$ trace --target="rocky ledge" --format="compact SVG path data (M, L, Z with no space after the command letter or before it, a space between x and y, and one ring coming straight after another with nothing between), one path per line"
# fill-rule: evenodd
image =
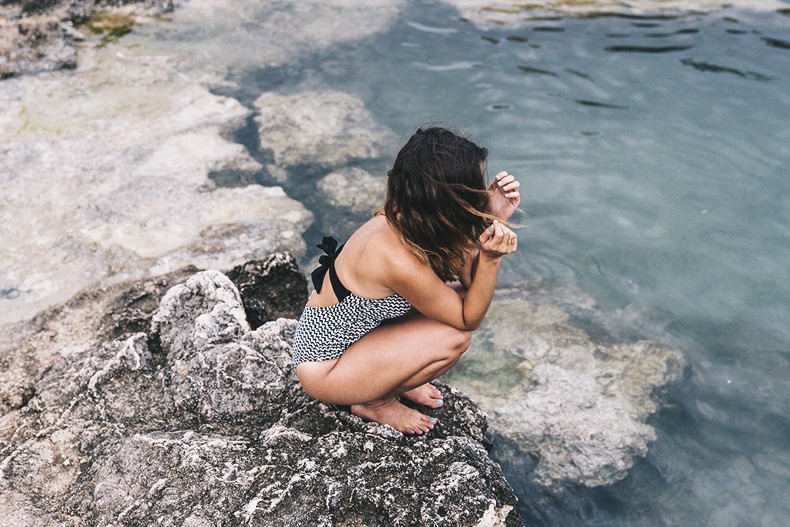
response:
M101 35L104 43L118 38L129 31L137 15L144 14L153 15L171 11L174 3L168 0L13 0L0 2L0 79L22 74L75 68L77 64L76 44L86 39L85 35L76 27L82 24L89 32ZM110 13L106 10L127 4L128 8Z
M436 412L440 425L425 437L406 437L386 426L364 422L342 409L318 403L301 391L290 362L290 343L295 326L293 307L304 302L307 284L288 254L279 253L228 272L183 270L155 279L137 281L79 295L66 305L41 315L27 326L17 326L18 341L2 352L0 394L0 515L9 526L148 525L199 526L220 525L258 525L521 526L514 496L499 467L488 458L485 446L486 419L475 403L458 391L440 383L447 404Z

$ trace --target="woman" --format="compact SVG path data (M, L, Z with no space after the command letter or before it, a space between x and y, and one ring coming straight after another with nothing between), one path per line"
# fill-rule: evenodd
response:
M520 204L519 183L506 172L499 172L490 187L486 187L484 171L487 150L444 128L419 129L400 151L389 175L385 207L357 230L339 250L331 237L318 246L328 252L312 275L315 288L300 319L293 343L293 355L301 385L312 397L330 404L350 405L352 413L364 419L390 425L402 433L421 434L431 430L437 421L402 404L397 397L404 397L416 403L435 408L442 406L441 393L429 383L452 367L470 345L471 332L479 327L491 301L502 256L517 250L517 235L502 222L510 217Z

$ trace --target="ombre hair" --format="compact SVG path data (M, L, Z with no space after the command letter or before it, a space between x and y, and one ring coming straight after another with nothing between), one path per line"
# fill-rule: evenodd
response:
M456 280L472 249L477 248L479 236L495 217L487 213L489 196L484 173L488 150L447 129L435 127L424 130L420 128L399 152L392 168L388 173L387 196L383 210L388 222L397 232L406 246L423 262L430 265L434 272L444 281Z

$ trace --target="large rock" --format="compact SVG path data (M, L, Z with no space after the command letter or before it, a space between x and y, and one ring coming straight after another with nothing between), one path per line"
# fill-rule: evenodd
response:
M16 75L75 68L77 64L76 43L85 40L85 36L74 28L74 23L81 23L97 15L102 16L109 5L126 4L142 4L133 8L107 15L103 21L88 28L103 35L105 42L130 30L129 26L134 23L136 14L160 14L172 10L173 3L168 0L133 0L109 1L77 0L24 0L1 3L0 8L0 79Z
M770 11L787 7L781 1L773 0L699 0L691 2L687 0L595 0L589 1L567 0L542 0L538 2L524 2L520 0L441 0L442 2L456 7L464 18L483 28L518 28L537 23L545 25L547 17L553 17L555 21L558 15L587 16L598 14L633 16L665 15L670 16L685 12L713 11L734 7L740 7Z
M271 92L262 94L254 103L259 112L255 119L258 124L261 149L271 150L276 165L286 167L298 165L315 165L326 168L341 166L353 161L374 158L391 153L395 139L393 132L377 123L360 99L350 94L334 91L308 91L284 95Z
M645 421L658 407L655 391L682 375L684 358L678 351L650 340L613 338L617 331L589 297L567 291L545 291L536 286L500 290L479 332L475 334L472 347L446 378L472 395L488 413L492 431L509 439L524 453L537 458L537 466L532 477L539 484L552 487L577 484L593 487L611 484L624 478L636 457L646 455L648 443L655 439L655 430ZM632 319L623 325L634 327ZM564 297L568 306L560 306ZM587 320L584 330L580 320ZM602 337L595 339L589 331Z
M21 526L144 525L344 525L521 526L514 497L498 466L488 458L484 445L485 418L473 402L456 390L440 384L447 404L435 412L441 424L425 437L407 438L389 427L364 422L344 410L315 402L300 389L290 362L290 342L297 322L287 319L272 320L250 331L239 290L224 274L206 270L167 290L148 330L133 333L125 328L126 320L140 320L134 313L119 317L123 306L107 306L120 325L105 332L119 337L99 342L86 335L85 346L63 354L38 376L28 401L0 417L0 517ZM127 329L141 329L137 322Z
M374 176L365 170L355 167L350 167L332 172L321 178L317 184L317 188L321 194L324 201L329 206L342 209L355 215L370 215L383 206L386 196L387 178L382 176Z
M301 204L288 198L280 187L215 188L209 176L227 170L255 175L262 169L245 148L224 138L243 125L251 112L234 99L212 94L208 88L180 74L176 60L166 56L124 55L106 48L84 50L81 67L70 75L54 74L15 78L0 83L0 156L3 160L0 187L0 322L25 319L46 306L63 302L87 286L166 273L189 264L222 269L283 249L298 255L305 249L301 236L313 217Z
M258 0L191 0L180 4L170 18L171 24L156 23L135 25L135 34L144 37L139 41L148 51L180 54L188 63L187 71L195 77L207 71L223 73L278 67L290 70L294 63L307 56L312 56L338 44L357 41L387 30L395 22L405 4L405 0L349 0L327 2L323 0L279 0L275 2L262 2Z

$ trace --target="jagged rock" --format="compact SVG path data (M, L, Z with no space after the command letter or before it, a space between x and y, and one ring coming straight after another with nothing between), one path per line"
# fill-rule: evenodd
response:
M35 393L35 380L59 358L85 353L90 348L103 342L128 337L136 333L148 331L150 320L164 292L175 284L184 281L198 270L193 267L187 267L162 276L130 283L121 283L105 288L81 292L63 305L43 311L30 321L0 326L6 338L0 340L0 413L4 414L24 406Z
M250 331L244 312L241 295L230 279L217 271L204 271L167 290L154 317L150 331L133 333L120 326L108 332L120 337L98 343L86 334L85 347L61 355L35 379L33 396L21 407L5 412L0 421L0 516L22 525L242 525L342 525L521 526L513 495L498 466L488 458L484 445L485 417L467 397L446 385L439 384L447 405L431 412L440 418L438 427L424 437L408 438L388 427L364 422L344 410L316 402L300 389L290 362L290 344L297 321L281 318ZM118 315L124 308L114 305L112 321L133 320L129 330L139 328L139 314ZM128 293L114 296L120 300L135 297ZM283 263L273 258L272 267Z
M158 14L171 11L173 7L172 2L165 0L123 0L119 1L53 0L49 1L25 0L20 2L3 2L0 6L0 79L20 74L27 74L64 69L74 69L77 65L77 51L74 44L85 39L84 35L74 28L73 24L83 22L119 4L142 4L135 11L142 14ZM126 15L132 24L135 19L130 15Z
M33 73L63 69L71 69L76 67L77 55L75 48L67 43L66 34L58 17L36 16L16 21L0 20L0 79L6 78L22 73Z
M261 148L271 150L276 164L283 166L306 165L316 165L327 168L340 166L354 160L376 158L391 151L395 140L394 133L376 122L361 100L349 94L335 91L307 91L288 95L283 95L271 92L262 94L254 103L259 112L255 119L259 127Z
M655 439L655 431L645 421L658 407L655 391L683 374L684 359L678 351L652 341L638 340L614 343L594 340L588 332L578 327L579 319L587 319L591 329L604 318L590 298L564 291L543 292L529 287L500 290L469 350L446 378L470 394L488 413L492 431L511 440L521 451L538 459L533 479L541 485L555 487L574 483L592 487L611 484L624 478L637 457L647 454L647 443ZM558 303L563 297L573 305L573 309L559 307ZM575 321L568 313L574 311Z
M329 206L345 209L355 214L371 214L383 206L386 195L386 178L374 176L361 168L351 167L335 171L325 176L318 181L317 188L326 199L325 201Z

